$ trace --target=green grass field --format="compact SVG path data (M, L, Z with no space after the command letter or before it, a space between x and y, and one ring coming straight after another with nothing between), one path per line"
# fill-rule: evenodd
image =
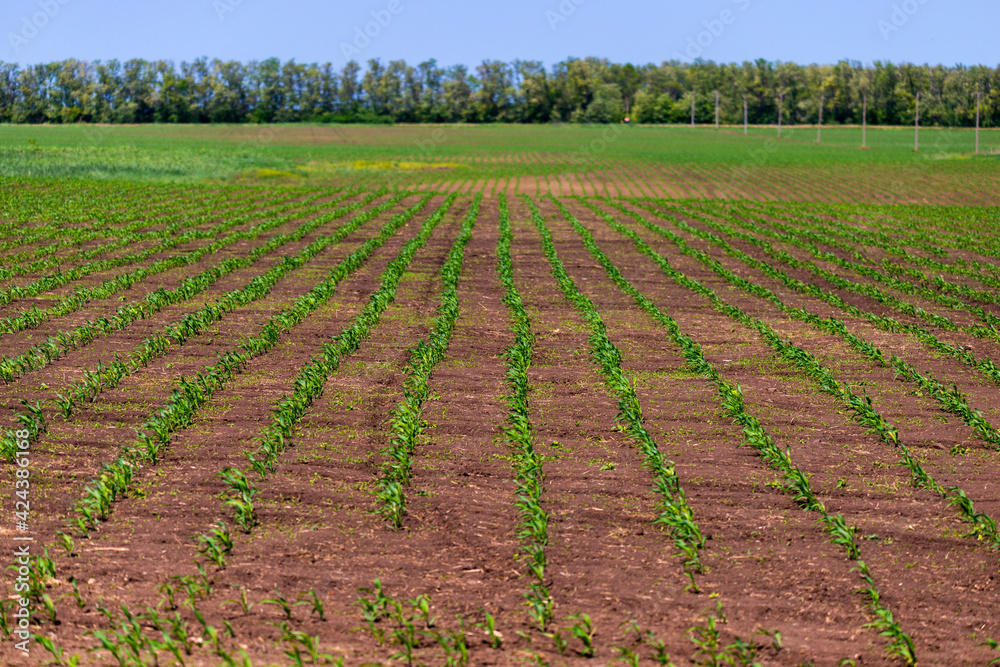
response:
M920 152L914 152L911 128L869 128L867 150L861 150L861 128L825 127L822 144L817 146L815 126L785 127L780 141L775 127L753 127L745 137L741 127L630 126L339 126L298 124L265 126L4 126L0 135L0 175L10 177L73 178L171 182L262 183L277 185L361 184L371 187L472 191L504 189L513 192L614 195L617 181L649 183L655 195L680 198L757 198L768 182L804 181L789 198L819 199L832 178L852 190L851 183L888 182L898 201L960 202L954 193L992 189L1000 169L1000 131L982 131L980 156L973 155L974 132L966 130L922 129ZM876 202L892 201L892 196L873 196ZM717 186L718 192L707 191L698 184Z

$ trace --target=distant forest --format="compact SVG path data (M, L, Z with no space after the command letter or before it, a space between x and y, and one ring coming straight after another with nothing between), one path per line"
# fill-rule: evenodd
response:
M462 64L441 68L434 59L412 67L404 61L369 60L365 69L353 60L339 70L330 64L304 64L273 59L245 63L203 59L177 66L171 61L66 61L26 66L0 62L0 123L248 123L297 122L425 123L455 122L478 123L616 123L628 116L636 123L690 123L692 94L696 123L714 123L717 92L722 123L743 123L745 96L750 124L776 123L780 99L785 124L816 123L821 105L824 124L860 124L866 99L869 124L894 125L913 123L919 92L921 125L974 126L979 91L982 126L1000 126L1000 68L882 63L867 66L846 60L834 65L802 65L761 60L736 64L666 62L660 65L615 64L599 58L569 59L548 68L538 61L485 61L471 70Z

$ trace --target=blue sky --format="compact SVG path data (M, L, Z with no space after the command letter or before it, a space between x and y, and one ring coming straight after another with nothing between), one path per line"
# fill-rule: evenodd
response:
M435 57L441 65L462 63L473 66L485 59L535 59L550 65L567 57L602 56L616 62L657 63L674 58L690 60L693 56L723 62L762 59L831 64L845 58L869 63L875 60L939 64L1000 64L1000 3L995 0L713 0L695 2L676 0L380 0L76 0L4 0L0 9L0 60L28 64L74 57L87 60L136 57L180 61L204 56L245 61L273 56L303 62L330 62L339 67L352 57L363 63L369 58L404 59L411 64ZM366 30L375 37L357 37Z

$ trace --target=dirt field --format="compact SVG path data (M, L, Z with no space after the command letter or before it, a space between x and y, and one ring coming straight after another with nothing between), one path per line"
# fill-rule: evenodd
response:
M986 665L1000 656L988 643L999 638L1000 388L1000 278L995 207L939 206L727 201L725 179L705 175L704 203L617 170L636 189L605 192L581 182L548 189L498 186L407 191L210 187L193 194L177 186L25 185L7 198L0 228L0 393L5 410L3 502L11 595L5 602L0 660L5 665L581 664ZM30 654L17 649L21 597L32 611ZM31 555L23 571L12 553L26 545Z

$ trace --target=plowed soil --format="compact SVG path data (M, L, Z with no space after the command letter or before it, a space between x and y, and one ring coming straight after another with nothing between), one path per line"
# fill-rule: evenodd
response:
M56 618L36 604L31 630L83 664L311 665L310 641L318 664L612 664L710 664L712 641L720 653L772 665L900 664L871 622L856 566L797 502L724 414L712 383L692 373L666 331L614 285L550 198L536 198L560 258L580 291L596 304L642 405L647 428L675 468L706 543L698 586L692 587L671 536L660 523L653 477L618 420L618 406L593 355L590 328L556 282L525 200L510 196L514 277L536 336L529 399L535 449L544 461L542 506L549 518L545 585L554 600L553 623L542 632L527 614L528 575L506 419L506 350L514 340L497 266L500 210L495 193L525 188L491 181L481 191L484 197L458 285L459 316L447 353L431 376L402 529L394 531L378 514L374 493L391 445L392 412L405 394L413 348L429 335L440 301L443 267L473 198L463 193L414 257L380 323L329 379L303 417L271 475L257 483L257 528L240 532L224 502L229 496L219 472L246 464L279 399L294 391L297 372L362 311L394 257L445 197L439 195L338 287L333 297L246 367L173 435L161 461L142 468L100 527L86 538L65 524L85 487L171 397L182 377L191 379L305 293L395 214L418 201L414 194L283 278L264 299L236 311L63 418L51 400L75 378L139 347L145 337L237 288L351 218L338 220L223 280L200 296L98 340L0 388L7 427L14 430L22 399L43 404L49 427L32 445L31 531L20 534L9 521L2 529L8 555L27 533L36 556L47 546L57 574L45 584ZM563 200L627 280L678 322L725 379L742 385L747 408L806 473L825 506L852 526L883 603L913 642L920 664L984 665L1000 655L982 643L1000 636L998 556L937 494L914 488L897 452L863 427L797 368L777 358L763 339L663 273L655 263L580 201ZM1000 518L1000 454L934 401L833 337L789 317L770 303L734 287L670 242L603 203L597 202L683 272L815 355L898 427L901 439L941 485L961 488L989 517ZM906 335L886 333L815 298L796 293L674 225L667 211L656 220L743 277L765 286L790 306L844 319L851 331L959 390L996 425L999 388ZM112 297L18 334L0 335L0 355L13 355L77 323L112 313L122 302ZM127 299L167 287L312 219L304 215L257 239L135 287ZM222 569L201 556L196 536L225 521L234 543ZM10 640L0 643L0 664L43 665L55 657L35 642L26 656ZM364 609L382 591L399 616L365 624ZM1000 344L942 331L942 338L975 346L977 355L1000 360ZM15 511L15 465L6 462L1 504L9 517ZM597 184L565 176L548 187L600 196ZM121 267L38 296L44 301L131 269ZM862 309L889 314L882 305L846 291L842 298ZM732 245L763 261L771 261L760 249L731 237ZM586 656L584 616L592 623L594 656ZM32 303L17 299L2 314L23 313ZM820 281L806 272L781 267L800 281ZM59 543L59 531L74 536L72 553ZM697 188L707 174L689 177L687 187ZM633 195L662 195L661 184ZM5 607L10 625L17 595ZM774 244L799 258L805 251Z

